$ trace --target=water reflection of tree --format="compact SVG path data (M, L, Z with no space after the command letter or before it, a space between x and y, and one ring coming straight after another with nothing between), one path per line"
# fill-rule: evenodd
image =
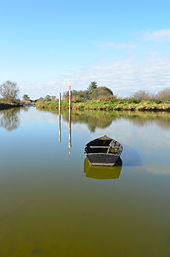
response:
M19 119L18 115L20 111L20 109L7 109L9 110L1 111L0 112L0 127L2 127L9 131L11 131L18 128L19 124Z
M112 122L118 119L119 119L123 118L128 120L134 124L141 127L146 126L150 124L156 124L162 128L165 129L170 129L170 113L164 112L140 112L134 111L136 112L123 111L115 112L117 111L112 112L106 111L105 112L101 111L73 111L72 114L72 122L75 123L85 123L87 124L90 131L95 131L96 128L105 128L111 125ZM67 122L68 120L68 112L67 111L63 112L62 111L63 117Z
M76 111L72 112L72 123L85 123L87 124L90 131L93 132L94 132L96 128L105 128L111 125L111 124L114 119L113 114L111 117L107 112L103 112L85 111ZM68 122L68 112L65 112L61 114L63 114L63 118Z
M136 125L141 126L139 127L145 126L151 124L156 124L162 128L165 129L169 129L170 127L170 113L166 112L126 112L122 112L122 117L123 117L129 120L135 124Z

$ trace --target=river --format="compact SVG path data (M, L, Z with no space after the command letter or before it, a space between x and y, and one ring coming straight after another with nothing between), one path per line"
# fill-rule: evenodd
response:
M0 257L27 257L31 256L64 257L169 257L170 247L170 113L102 112L72 112L69 129L69 116L68 112L63 112L60 120L58 114L51 112L37 110L32 108L0 111ZM117 140L123 145L122 160L122 166L107 170L95 168L91 169L84 154L84 147L87 142L102 135L107 135Z

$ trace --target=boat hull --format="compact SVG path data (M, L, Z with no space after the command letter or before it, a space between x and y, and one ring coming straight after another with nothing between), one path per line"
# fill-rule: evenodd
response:
M114 166L119 158L121 153L123 149L122 145L117 141L104 135L103 137L97 138L93 140L86 144L85 148L85 152L88 159L91 164L91 165L102 166Z
M95 154L90 153L92 154L87 154L87 158L88 158L91 164L91 165L102 166L114 166L116 163L119 157L119 156L111 154L99 153L93 153Z

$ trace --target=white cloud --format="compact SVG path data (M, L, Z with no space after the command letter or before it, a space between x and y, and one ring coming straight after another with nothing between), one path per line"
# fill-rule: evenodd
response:
M55 80L40 84L35 82L30 83L22 82L18 83L21 89L21 95L27 94L34 98L47 95L54 95L58 96L60 91L61 92L68 90L68 86L71 84L73 88L77 90L86 89L91 81L97 81L98 85L103 86L107 86L112 89L115 94L122 96L128 96L139 90L145 90L153 92L156 92L163 88L170 87L170 55L165 46L169 47L168 41L170 41L170 29L163 29L148 33L144 32L142 38L141 36L129 42L107 42L102 44L102 46L108 48L112 56L114 56L112 61L106 61L103 65L103 60L99 61L97 65L82 69L69 75L64 75ZM115 59L115 53L121 53L121 57ZM159 45L164 47L157 47L157 44L153 44L153 42L159 42ZM148 44L149 41L152 44ZM105 52L103 53L105 57Z
M55 80L57 81L52 81L40 83L35 81L34 82L30 82L22 81L18 82L18 85L20 89L20 98L21 96L21 99L24 94L28 94L32 99L35 99L41 97L45 97L46 95L50 95L59 96L59 92L63 92L66 91L66 84L63 83L63 81Z
M71 83L75 89L87 88L90 81L97 81L99 86L107 86L112 89L114 93L119 95L124 96L128 95L138 90L158 91L163 88L170 86L170 57L157 57L148 57L141 61L137 59L131 59L131 58L115 60L107 65L100 65L92 67L85 71L76 73L71 76L67 77L64 81L67 85Z
M66 76L62 79L41 84L35 83L18 83L22 89L21 94L22 96L25 92L32 97L35 98L49 94L58 96L59 92L63 92L67 90L69 85L71 84L73 89L77 90L86 89L91 81L97 81L99 86L107 86L113 90L114 94L121 96L129 96L136 91L141 90L146 90L152 92L156 92L162 89L170 86L170 57L153 56L149 56L144 59L140 60L137 58L130 58L118 59L113 61L108 64L101 64L96 66L90 67L83 71L75 73L69 76Z
M126 49L132 49L137 47L137 45L133 43L121 42L107 42L102 45L104 48L111 48Z
M148 41L161 42L166 42L166 41L170 42L170 29L161 29L163 30L159 30L148 33L144 33L144 40Z

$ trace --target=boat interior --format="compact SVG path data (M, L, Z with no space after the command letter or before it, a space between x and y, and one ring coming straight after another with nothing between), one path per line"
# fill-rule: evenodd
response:
M116 153L117 151L117 149L110 146L112 145L110 143L114 140L110 139L104 140L96 139L92 141L86 145L85 149L86 153Z
M87 144L87 145L92 146L90 147L97 146L108 147L112 140L113 139L104 140L96 139L92 141Z

